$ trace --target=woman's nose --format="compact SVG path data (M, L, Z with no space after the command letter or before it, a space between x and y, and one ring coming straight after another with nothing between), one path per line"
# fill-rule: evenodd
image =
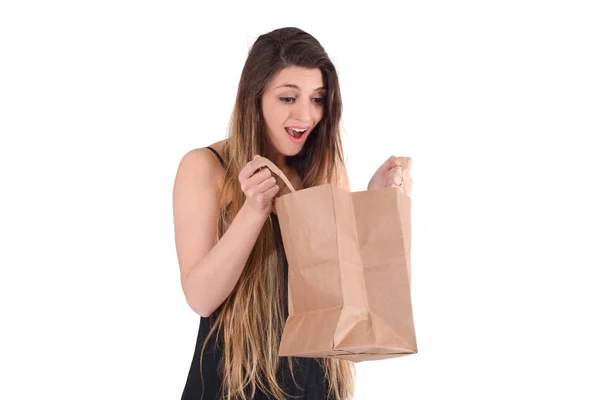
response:
M305 102L297 102L293 110L294 116L294 118L298 120L299 121L307 122L307 124L310 120L310 104Z

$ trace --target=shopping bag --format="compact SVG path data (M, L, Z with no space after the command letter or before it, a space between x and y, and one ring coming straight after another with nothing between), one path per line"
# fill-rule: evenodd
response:
M284 181L290 192L275 199L275 209L278 216L285 253L288 261L288 317L285 324L279 350L279 356L342 358L356 362L399 357L417 353L417 347L411 300L411 198L396 188L350 192L329 183L296 191L281 170L268 160L264 159L269 169Z

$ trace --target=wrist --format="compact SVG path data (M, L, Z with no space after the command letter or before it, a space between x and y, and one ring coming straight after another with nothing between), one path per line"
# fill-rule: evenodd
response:
M262 226L268 218L269 214L268 212L261 212L252 207L246 200L240 209L240 213L244 219L244 220L248 221L251 225L256 225L262 227Z

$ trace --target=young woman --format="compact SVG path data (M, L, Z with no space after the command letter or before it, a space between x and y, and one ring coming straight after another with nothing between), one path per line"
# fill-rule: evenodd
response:
M273 203L274 198L289 191L274 176L257 155L268 158L284 172L297 190L325 183L334 183L349 190L339 129L342 109L337 73L325 50L314 37L297 28L282 28L260 36L251 48L241 76L228 138L205 148L193 149L183 156L178 169L173 193L176 246L183 290L189 306L201 316L196 348L182 399L325 399L345 400L352 398L354 387L354 365L347 360L279 357L278 348L287 313L287 265ZM400 159L392 157L374 174L368 189L398 186L409 191L408 167L399 169Z

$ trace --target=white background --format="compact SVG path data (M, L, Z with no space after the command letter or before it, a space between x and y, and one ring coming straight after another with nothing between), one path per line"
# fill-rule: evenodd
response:
M352 190L363 190L377 167L391 154L413 157L413 304L419 353L398 359L359 363L355 399L600 399L599 225L600 45L600 15L589 1L476 1L389 3L373 1L356 5L320 1L223 3L211 9L199 2L117 1L12 1L0 4L0 308L0 399L179 399L192 359L199 318L186 304L180 285L172 227L172 185L178 163L185 152L224 139L240 75L250 45L260 34L285 26L296 26L314 35L324 46L338 69L343 97L344 142Z

